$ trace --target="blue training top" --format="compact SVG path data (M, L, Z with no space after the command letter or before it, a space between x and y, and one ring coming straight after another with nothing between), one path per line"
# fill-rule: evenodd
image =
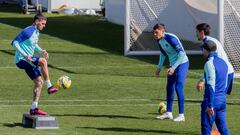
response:
M204 98L203 100L207 103L207 107L212 108L214 104L214 102L218 102L225 101L226 99L226 95L225 88L227 84L228 71L228 67L224 60L218 57L217 54L218 53L210 53L205 64L204 69L205 85L205 89Z
M158 41L160 50L161 51L160 54L159 63L157 67L159 69L161 69L165 60L165 57L168 56L170 65L174 70L181 64L188 62L188 58L180 41L176 35L169 33L165 33L164 37L162 38Z
M43 50L39 47L38 43L39 37L39 31L34 24L22 30L12 42L12 46L16 49L15 58L15 63L17 63L21 60L25 60L24 56L30 56L32 57L34 53L34 51L37 51L39 53L43 53Z

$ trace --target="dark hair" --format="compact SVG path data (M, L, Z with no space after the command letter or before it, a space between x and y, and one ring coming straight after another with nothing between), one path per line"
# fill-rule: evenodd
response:
M205 23L200 23L202 24L198 24L196 27L196 28L200 33L200 31L204 31L205 36L206 35L210 35L210 30L211 28L209 24Z
M161 23L156 24L153 28L153 30L160 29L162 30L163 28L165 31L165 25Z
M208 41L204 43L201 47L205 49L209 52L215 52L217 48L217 47L216 43L210 40L208 40Z
M37 20L41 21L42 20L47 20L47 19L43 14L39 13L35 15L33 21L35 22Z

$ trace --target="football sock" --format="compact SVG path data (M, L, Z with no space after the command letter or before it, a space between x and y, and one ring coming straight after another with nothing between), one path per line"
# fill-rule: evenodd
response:
M179 116L184 117L184 114L179 114Z
M36 109L38 106L38 102L34 102L33 100L32 104L31 109Z
M50 81L51 80L47 80L45 81L47 88L53 87L52 86L52 85Z

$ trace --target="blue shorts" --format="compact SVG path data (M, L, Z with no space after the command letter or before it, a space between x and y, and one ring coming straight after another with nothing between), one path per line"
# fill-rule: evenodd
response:
M40 70L38 66L39 60L40 58L36 56L34 56L31 58L35 61L31 62L25 60L21 60L17 63L16 64L18 68L23 69L24 69L28 76L33 80L40 76L41 76L41 74Z

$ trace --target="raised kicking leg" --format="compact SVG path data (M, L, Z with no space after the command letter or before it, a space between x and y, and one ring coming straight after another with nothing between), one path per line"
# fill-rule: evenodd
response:
M41 72L45 81L46 85L48 89L48 94L54 93L58 91L58 88L54 87L53 86L49 78L49 74L47 60L44 58L40 58L39 61L39 65L41 68Z

